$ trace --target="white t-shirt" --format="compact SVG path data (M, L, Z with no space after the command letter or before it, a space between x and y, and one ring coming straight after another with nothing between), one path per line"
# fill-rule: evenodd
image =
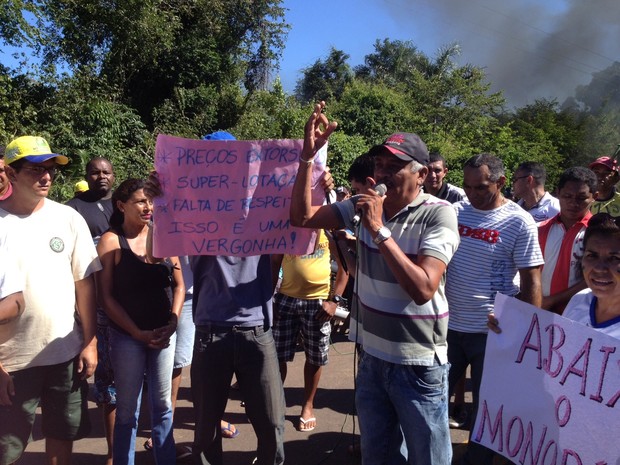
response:
M12 294L23 291L24 285L23 277L17 263L16 258L11 251L6 235L6 231L0 230L0 300Z
M449 321L449 329L469 333L487 333L487 314L493 310L495 296L497 292L512 296L519 292L519 288L515 281L515 276L520 269L538 266L544 263L538 240L538 233L536 224L531 216L514 202L508 200L501 207L491 210L479 210L474 208L468 200L454 204L457 214L461 242L447 269L446 288L450 314Z
M559 200L548 192L545 193L538 203L534 205L530 210L526 210L534 219L538 223L554 217L560 212L560 205ZM525 208L521 199L517 202L521 207Z
M595 300L596 298L590 289L585 289L576 294L572 297L563 313L563 317L573 320L604 333L615 338L620 339L620 317L607 321L601 324L597 324L595 318Z
M81 215L71 208L46 199L42 208L27 216L12 215L0 208L0 230L6 233L15 257L25 279L24 293L25 309L20 317L0 327L0 360L5 369L10 372L30 367L51 365L68 361L80 352L82 345L82 334L75 318L76 299L75 294L75 282L84 278L101 269L100 263L86 222Z

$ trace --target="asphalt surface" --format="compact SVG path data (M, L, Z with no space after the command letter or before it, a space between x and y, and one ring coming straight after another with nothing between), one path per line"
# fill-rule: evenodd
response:
M311 432L300 432L296 430L303 396L303 375L304 353L298 351L294 361L288 366L288 376L284 386L287 404L286 417L285 444L286 463L290 465L337 465L360 464L361 460L348 452L348 447L359 438L359 429L354 411L354 345L341 334L334 334L329 363L323 370L318 392L315 399L315 415L317 419L317 428ZM235 439L224 439L224 460L227 465L250 465L255 457L256 437L241 405L238 391L231 390L224 419L236 425L240 433ZM94 402L89 402L89 409L93 431L88 438L74 442L73 465L105 465L106 446L100 412ZM177 443L190 445L193 438L193 426L188 366L184 371L175 418L175 438ZM143 405L139 426L136 448L136 465L150 465L155 463L151 452L145 450L143 444L149 436L148 409ZM18 464L23 465L37 465L45 463L44 441L39 428L40 422L38 417L32 440ZM467 440L467 430L451 430L455 454L453 464L457 464Z

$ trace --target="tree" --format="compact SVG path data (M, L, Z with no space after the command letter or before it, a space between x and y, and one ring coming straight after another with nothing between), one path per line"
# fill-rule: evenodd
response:
M339 99L342 95L345 89L346 85L350 83L353 77L353 73L347 62L349 55L332 47L328 56L324 61L319 59L311 66L302 71L303 76L297 83L295 90L295 94L299 100L303 103L313 102L321 100L330 100Z
M82 0L78 3L64 0L47 0L44 4L45 21L39 24L45 33L44 56L47 63L67 63L72 70L94 69L112 87L120 90L123 101L136 109L149 127L153 125L153 110L165 102L172 100L185 90L199 89L202 85L219 91L242 81L247 92L251 93L264 86L266 70L277 65L287 28L283 21L284 9L280 6L281 0L181 0L173 2L161 0L118 0L112 8L109 2L98 0ZM213 93L199 90L192 97L209 96L204 105L220 105L211 99Z

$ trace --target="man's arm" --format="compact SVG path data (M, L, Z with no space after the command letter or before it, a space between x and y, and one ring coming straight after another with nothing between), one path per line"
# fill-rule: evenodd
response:
M314 106L314 110L306 124L303 148L300 157L299 167L293 188L291 200L290 217L292 225L310 228L332 229L339 226L339 221L337 216L330 206L312 206L311 176L314 159L319 149L326 144L329 137L338 125L334 122L329 122L326 116L322 113L326 103L322 102Z
M279 274L284 254L272 254L270 256L272 276L272 292L274 292L277 286Z
M542 297L541 274L540 266L532 267L519 269L520 281L520 292L515 296L520 300L531 304L540 308L542 304Z
M403 252L393 238L390 238L379 245L379 250L385 259L388 266L401 286L417 305L422 305L430 300L436 292L446 269L446 264L437 258L429 256L420 255L413 261Z
M584 279L563 291L557 293L549 296L543 297L542 300L541 308L551 311L560 315L570 300L574 295L587 287Z
M14 319L20 316L23 311L25 306L23 294L20 290L20 292L16 292L5 297L0 300L0 325L5 324Z
M82 379L86 379L94 374L97 363L96 316L96 297L94 279L91 275L75 282L75 288L77 308L80 318L84 341L82 351L80 352L78 364L78 373L80 373Z

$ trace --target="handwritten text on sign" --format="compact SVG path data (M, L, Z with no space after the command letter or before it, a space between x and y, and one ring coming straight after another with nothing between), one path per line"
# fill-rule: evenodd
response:
M198 255L217 255L246 256L275 253L305 254L313 252L316 231L291 226L289 219L290 201L302 147L302 140L226 141L206 141L159 135L156 144L155 166L165 194L155 199L154 251L157 256ZM325 168L325 155L314 165L312 185L316 185ZM313 202L321 204L325 197L319 187L314 192Z
M486 350L478 413L472 435L472 440L492 449L518 464L539 465L618 465L620 458L620 442L616 438L620 425L620 340L614 338L577 323L497 293L495 311L503 334L489 333Z

